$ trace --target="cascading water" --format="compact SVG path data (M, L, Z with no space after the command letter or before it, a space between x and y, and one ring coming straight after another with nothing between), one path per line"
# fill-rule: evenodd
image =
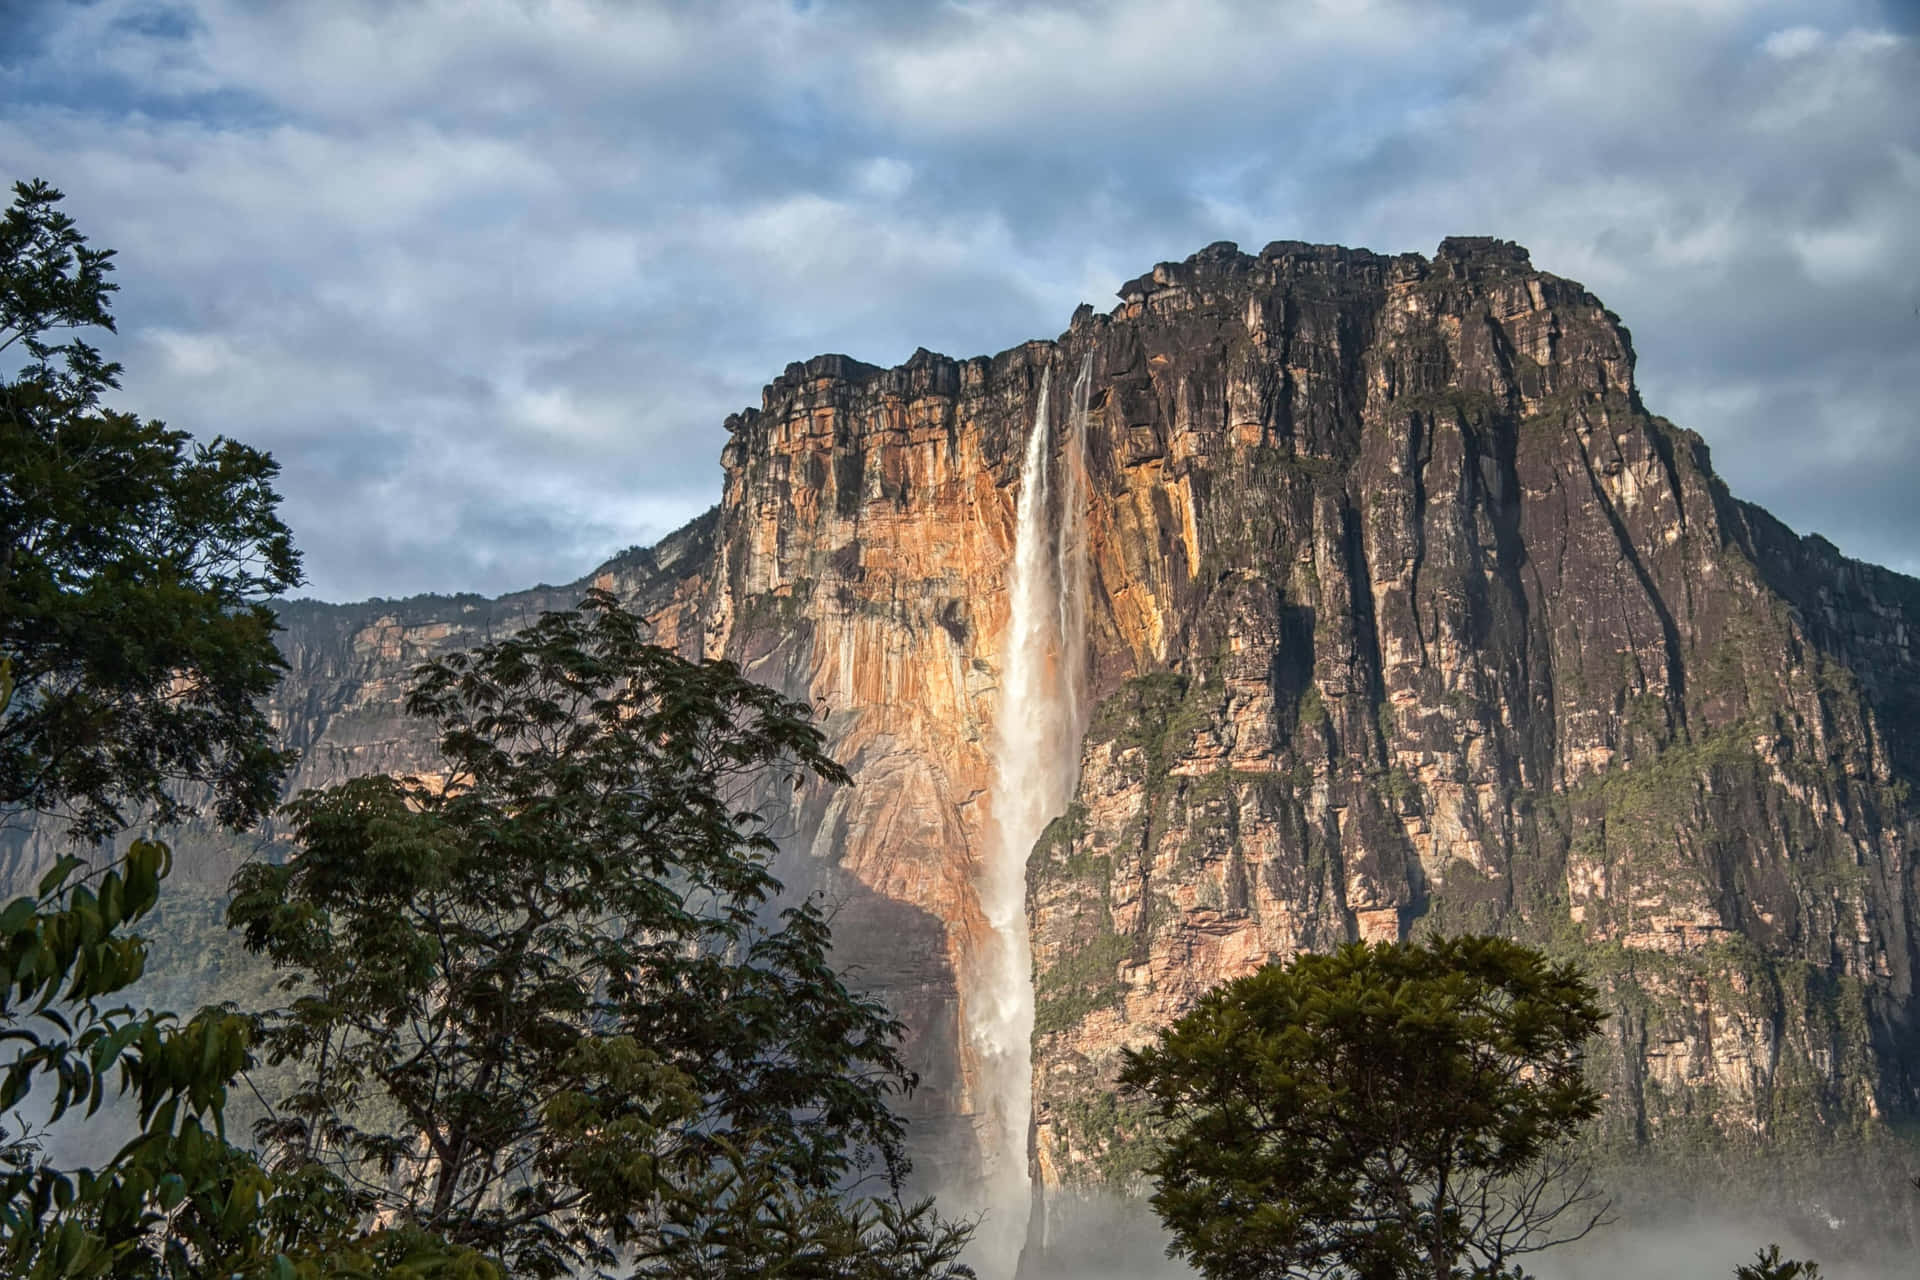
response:
M977 887L991 934L969 998L969 1034L990 1111L985 1142L986 1216L976 1233L974 1265L990 1280L1013 1276L1027 1235L1032 1193L1027 1151L1031 1117L1031 1040L1034 1012L1030 944L1025 906L1027 857L1047 823L1069 804L1077 770L1085 648L1087 569L1083 525L1085 424L1092 355L1087 356L1073 387L1070 452L1063 455L1058 523L1050 536L1052 433L1049 410L1051 369L1043 372L1021 473L994 748L993 839Z

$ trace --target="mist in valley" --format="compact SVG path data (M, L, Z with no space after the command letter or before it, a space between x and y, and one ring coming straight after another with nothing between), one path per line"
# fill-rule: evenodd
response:
M1520 1261L1533 1280L1730 1280L1737 1265L1753 1262L1756 1250L1778 1243L1782 1256L1819 1263L1824 1280L1910 1280L1915 1273L1914 1254L1898 1240L1896 1224L1848 1221L1843 1205L1804 1204L1796 1224L1742 1204L1738 1197L1693 1193L1670 1186L1648 1190L1610 1224L1597 1228L1585 1239L1532 1254ZM1167 1234L1144 1199L1092 1193L1052 1197L1017 1275L1017 1280L1183 1280L1198 1273L1166 1254Z

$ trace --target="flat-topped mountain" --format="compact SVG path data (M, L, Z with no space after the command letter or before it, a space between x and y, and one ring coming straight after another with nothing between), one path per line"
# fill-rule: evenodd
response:
M1054 466L1076 477L1083 505L1055 504L1085 562L1080 669L1082 724L1073 801L1033 848L1026 882L1034 987L1032 1170L1048 1189L1126 1185L1137 1165L1129 1107L1111 1096L1118 1058L1216 983L1298 949L1437 931L1500 929L1584 962L1607 991L1605 1147L1624 1158L1683 1161L1697 1151L1772 1151L1786 1170L1920 1119L1920 807L1920 582L1846 558L1727 493L1701 440L1641 405L1628 332L1597 298L1500 240L1447 239L1431 259L1280 242L1253 256L1221 243L1127 283L1111 313L1083 307L1061 337L962 362L922 351L892 370L833 355L790 366L730 427L721 506L653 550L626 554L576 585L509 596L286 607L283 646L292 668L273 705L310 786L357 770L411 768L424 744L398 712L408 669L429 652L494 635L597 580L639 601L668 645L737 662L753 677L815 702L852 787L783 797L787 879L838 896L842 954L906 1016L924 1084L913 1104L926 1172L964 1179L991 1125L965 1017L987 932L976 880L989 843L1019 473L1046 380ZM226 861L206 852L200 874L217 881Z

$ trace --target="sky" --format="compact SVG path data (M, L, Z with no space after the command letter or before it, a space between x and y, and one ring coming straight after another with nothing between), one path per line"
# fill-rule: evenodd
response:
M306 556L307 594L331 601L569 582L624 546L650 543L718 499L723 423L789 362L832 350L891 365L923 346L964 358L1061 332L1080 301L1109 309L1119 283L1217 240L1297 239L1430 254L1446 234L1490 234L1528 245L1537 267L1586 283L1632 328L1648 407L1702 433L1733 490L1854 555L1920 574L1920 8L1913 0L1478 0L1061 0L1057 2L440 0L324 3L0 0L0 178L45 177L95 246L118 250L117 336L102 344L127 367L115 406L269 449L282 464L283 512Z

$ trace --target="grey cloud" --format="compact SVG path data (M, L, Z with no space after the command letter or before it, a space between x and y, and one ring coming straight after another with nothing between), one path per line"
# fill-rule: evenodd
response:
M1389 0L1361 8L1194 1L1179 15L1146 0L924 8L886 3L711 5L260 5L204 0L171 29L115 26L151 5L105 0L66 11L29 57L0 63L0 163L65 185L84 228L122 253L127 403L195 429L226 432L275 450L318 595L510 587L577 576L600 554L661 533L717 495L719 421L789 361L829 349L894 362L922 344L963 356L1058 331L1079 300L1104 305L1119 281L1214 239L1314 238L1428 252L1443 234L1485 231L1523 240L1544 268L1587 280L1635 329L1649 403L1707 434L1735 487L1859 554L1910 565L1920 519L1893 497L1917 456L1912 328L1920 247L1908 217L1920 172L1912 45L1885 34L1912 27L1886 5L1766 2L1608 14L1576 4L1436 6Z
M1394 248L1427 248L1447 230L1490 232L1528 243L1538 264L1591 285L1634 329L1648 403L1707 435L1732 485L1802 529L1819 529L1854 554L1909 567L1920 544L1920 517L1890 495L1920 479L1920 422L1907 406L1920 401L1920 231L1906 214L1920 197L1920 106L1907 87L1920 77L1915 46L1873 26L1874 10L1764 5L1711 25L1667 5L1629 16L1572 8L1544 13L1520 39L1489 54L1478 88L1382 137L1367 155L1330 169L1304 200L1292 184L1285 195L1313 228Z

